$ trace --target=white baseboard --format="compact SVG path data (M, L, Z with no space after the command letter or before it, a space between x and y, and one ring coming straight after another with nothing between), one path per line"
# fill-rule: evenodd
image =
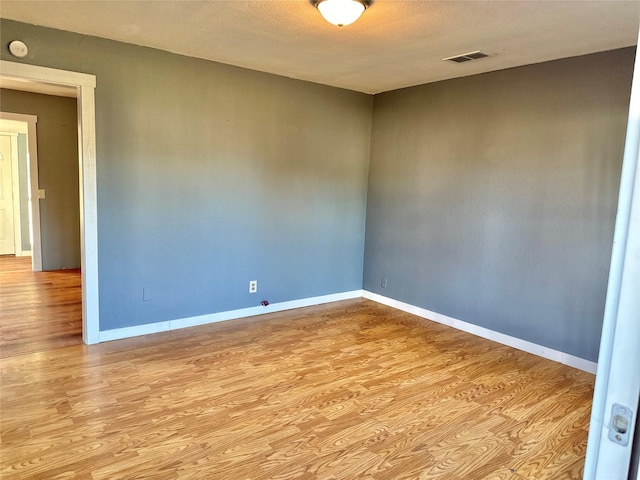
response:
M266 307L259 306L179 319L102 331L99 334L99 341L102 342L174 330L212 323L282 311L362 297L423 318L439 323L530 353L594 374L596 373L597 363L556 350L485 328L425 309L364 290L355 290L346 292L272 304Z
M530 353L554 361L591 373L596 374L597 363L556 350L498 332L466 322L418 307L371 292L363 290L362 296L368 299L448 326Z
M355 290L346 292L272 304L265 307L261 306L240 309L179 319L121 328L102 331L99 332L99 342L103 342L150 334L190 327L229 320L242 318L293 309L350 299L363 297L363 290Z

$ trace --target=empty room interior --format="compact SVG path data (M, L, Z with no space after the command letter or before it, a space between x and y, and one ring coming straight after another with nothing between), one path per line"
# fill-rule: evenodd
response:
M250 1L2 1L0 8L0 107L1 163L2 198L13 187L12 221L0 204L1 233L12 232L0 258L0 472L1 478L411 479L638 479L638 339L623 316L638 318L637 268L616 269L637 259L637 195L632 189L640 126L640 81L634 79L640 12L637 1L392 1L388 0ZM603 400L620 382L617 358L626 355L632 402ZM331 8L343 2L352 18L337 20ZM624 217L626 192L636 209Z

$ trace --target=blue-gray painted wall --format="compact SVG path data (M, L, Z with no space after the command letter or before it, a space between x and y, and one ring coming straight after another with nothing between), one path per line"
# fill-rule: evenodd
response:
M101 330L161 321L257 305L262 298L277 302L364 288L371 291L591 360L597 358L633 63L633 48L540 64L369 96L134 46L2 20L2 43L18 37L31 47L27 63L96 74L98 208ZM259 280L259 295L248 295L248 280ZM152 300L142 301L145 288ZM3 48L2 57L15 62Z
M447 81L376 95L374 103L363 288L392 298L593 361L597 359L605 297L632 76L634 49L624 49ZM382 288L382 278L387 278L387 288Z
M5 47L11 39L21 38L30 48L25 62L97 75L96 114L100 330L106 330L260 305L264 298L273 303L361 289L372 96L210 62L137 46L2 20L2 59L14 61ZM249 280L258 280L258 294L248 294ZM142 301L144 288L151 300Z

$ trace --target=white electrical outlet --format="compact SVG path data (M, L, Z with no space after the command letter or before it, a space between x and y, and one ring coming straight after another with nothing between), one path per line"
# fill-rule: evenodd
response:
M257 280L253 280L249 282L249 293L257 293Z

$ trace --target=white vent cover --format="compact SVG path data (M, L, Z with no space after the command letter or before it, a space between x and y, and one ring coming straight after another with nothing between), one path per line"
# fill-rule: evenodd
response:
M475 51L471 52L444 58L441 60L445 61L450 61L456 63L461 63L482 58L488 57L488 55L480 51Z

